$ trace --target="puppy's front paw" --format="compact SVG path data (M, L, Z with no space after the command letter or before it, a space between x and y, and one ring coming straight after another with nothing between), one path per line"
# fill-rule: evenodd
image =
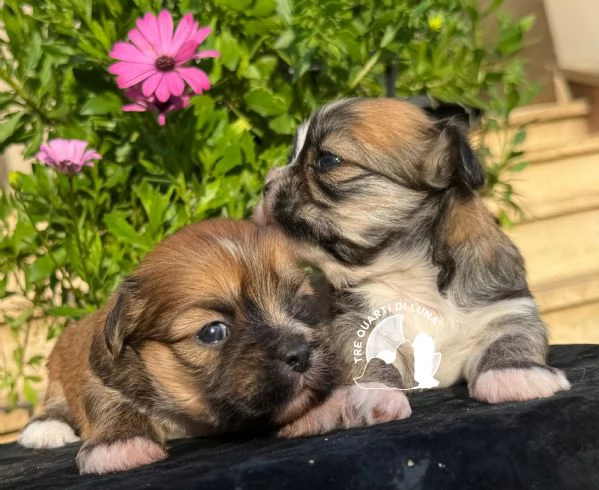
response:
M135 437L133 438L108 444L98 443L86 444L81 448L77 457L77 464L81 474L103 474L127 470L152 463L167 458L167 453L163 447L151 440L143 437Z
M343 414L343 422L345 427L355 427L368 426L408 418L412 412L407 396L403 392L381 383L372 382L359 386L355 385L351 387L348 396L348 401Z
M278 432L278 436L284 438L293 438L327 433L342 427L341 419L344 408L347 403L348 395L350 387L343 387L335 390L327 400L320 405L310 410L301 417L293 422L286 425Z
M411 408L405 394L381 383L367 383L360 386L354 385L337 389L323 404L311 410L297 420L285 426L279 431L278 437L291 438L328 433L336 429L360 427L408 418L411 414Z
M534 367L530 368L511 368L499 370L490 370L483 373L469 386L470 395L480 401L488 403L514 402L549 397L559 391L568 390L570 385L563 372L541 367Z
M25 447L38 449L45 448L56 448L61 447L67 444L79 441L79 438L71 426L60 420L47 419L45 420L35 420L29 423L23 430L18 440L19 444Z

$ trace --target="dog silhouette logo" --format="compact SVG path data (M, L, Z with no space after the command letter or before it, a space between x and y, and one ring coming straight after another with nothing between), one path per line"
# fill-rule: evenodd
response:
M400 390L425 389L437 387L440 383L434 376L439 368L441 360L441 354L435 351L435 346L433 338L425 332L418 333L412 341L406 338L404 331L405 314L398 314L382 319L370 333L365 348L365 366L361 374L353 379L356 384L364 389L371 389L360 384L360 380L364 375L370 362L378 358L388 365L394 365L397 358L397 350L405 343L411 344L414 363L413 367L415 386L408 388L401 388L389 387L390 390Z

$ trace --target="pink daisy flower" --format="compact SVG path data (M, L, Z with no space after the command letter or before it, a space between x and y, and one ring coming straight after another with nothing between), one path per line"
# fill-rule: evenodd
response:
M41 145L40 149L36 156L39 161L45 165L51 167L60 172L66 175L73 175L79 173L84 166L88 166L92 167L94 164L93 160L100 160L102 157L96 150L87 148L88 142L82 140L52 139L47 144Z
M122 110L126 112L143 112L150 111L159 113L157 119L160 126L166 125L166 113L184 109L189 106L190 94L184 93L180 96L170 96L167 101L163 102L158 101L155 96L145 97L140 89L135 86L125 91L125 95L134 103L123 106Z
M136 21L136 27L128 33L129 42L117 42L109 55L118 61L107 68L109 72L116 75L119 88L125 89L141 83L141 90L144 97L155 96L159 102L167 102L170 97L182 97L186 82L196 94L209 89L210 83L207 74L198 67L182 66L191 60L219 56L219 52L211 50L196 52L197 48L211 32L211 27L198 27L198 23L193 18L192 14L185 14L174 31L173 20L169 11L163 9L157 16L148 12L143 18Z

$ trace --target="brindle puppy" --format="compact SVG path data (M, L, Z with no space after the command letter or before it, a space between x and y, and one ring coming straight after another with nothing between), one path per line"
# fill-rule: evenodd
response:
M317 265L338 290L337 308L341 314L332 324L330 336L338 351L345 352L344 368L347 384L355 377L353 345L357 328L372 311L399 301L421 305L439 317L435 325L416 315L404 326L406 337L413 339L420 331L431 335L442 358L436 377L444 387L466 379L471 395L482 402L494 403L547 397L570 386L562 372L546 365L547 331L527 285L524 262L517 248L499 228L476 192L484 184L484 171L462 133L451 123L434 121L409 103L388 99L353 99L340 101L317 110L297 132L288 166L271 171L264 189L264 198L255 211L255 220L263 224L277 223L287 235L304 242L303 259ZM341 405L324 405L285 430L290 435L324 432L339 425L335 413ZM394 364L401 375L393 381L388 365L375 366L366 375L405 388L411 387L411 354L399 353ZM402 391L386 391L390 402L409 404Z

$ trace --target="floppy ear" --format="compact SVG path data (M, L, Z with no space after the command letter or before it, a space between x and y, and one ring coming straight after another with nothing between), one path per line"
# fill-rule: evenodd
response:
M459 142L459 158L457 164L457 169L460 180L473 190L476 190L482 188L485 182L485 172L483 166L479 161L464 134L460 133L458 134Z
M104 336L107 348L114 359L118 358L122 352L128 337L134 329L137 318L136 311L139 312L139 305L134 305L138 300L135 298L138 287L138 280L134 277L129 277L123 281L117 290L114 296L112 306L106 318L104 330Z
M480 189L484 185L485 177L485 171L475 154L461 128L454 122L450 120L441 120L436 123L438 133L432 155L432 175L429 175L430 182L434 185L445 187L456 183L474 190Z

